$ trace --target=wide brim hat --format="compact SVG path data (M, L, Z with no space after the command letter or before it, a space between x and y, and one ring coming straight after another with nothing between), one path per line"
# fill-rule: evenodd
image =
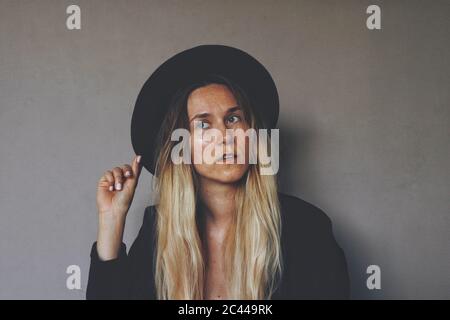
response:
M142 156L141 163L153 175L155 171L155 152L157 152L157 136L174 95L178 90L210 74L219 74L229 79L235 83L246 93L254 110L262 120L265 128L275 128L278 119L279 109L279 100L276 86L270 74L262 64L248 53L233 47L222 45L200 45L181 52L168 59L155 70L144 84L137 98L131 120L131 138L133 148L136 154Z

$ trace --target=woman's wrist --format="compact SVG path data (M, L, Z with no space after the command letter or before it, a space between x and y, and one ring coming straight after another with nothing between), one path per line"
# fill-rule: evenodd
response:
M114 259L118 257L119 251L122 243L124 226L125 226L125 217L118 217L106 216L99 215L99 226L97 240L97 252L100 260L105 261Z

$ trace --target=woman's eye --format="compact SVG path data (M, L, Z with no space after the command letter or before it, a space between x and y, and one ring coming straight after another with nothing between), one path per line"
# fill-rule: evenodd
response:
M202 129L206 129L210 126L209 125L207 122L201 121L196 121L195 128Z
M240 117L236 115L233 115L229 117L228 120L230 123L234 123L240 120Z

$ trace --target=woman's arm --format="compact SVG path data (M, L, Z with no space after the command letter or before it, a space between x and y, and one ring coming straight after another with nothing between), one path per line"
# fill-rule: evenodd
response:
M86 298L90 299L156 299L154 283L154 258L153 254L156 240L155 237L155 209L152 205L145 209L143 222L138 235L130 249L127 255L125 243L121 243L117 257L111 260L103 261L98 256L96 243L93 244L91 251L91 260Z
M99 180L97 187L97 193L96 200L98 212L98 229L97 240L94 244L91 250L91 258L90 281L88 287L87 298L102 298L115 297L118 293L110 289L123 287L120 282L125 281L125 275L115 279L113 277L119 274L126 274L127 265L126 252L126 248L122 241L127 212L131 205L142 167L140 163L141 156L135 156L131 165L126 164L120 167L116 167L111 170L107 170Z
M97 246L98 257L105 261L114 259L118 257L120 246L122 242L123 232L127 213L132 202L142 167L140 164L140 156L136 156L133 161L131 166L127 164L120 167L116 167L105 172L98 182L96 199L99 219L98 227Z
M108 261L104 261L99 258L97 250L97 241L92 245L90 257L91 257L88 284L87 283L86 300L93 300L98 299L102 300L117 299L126 299L129 291L129 273L128 262L125 244L121 244L117 257Z

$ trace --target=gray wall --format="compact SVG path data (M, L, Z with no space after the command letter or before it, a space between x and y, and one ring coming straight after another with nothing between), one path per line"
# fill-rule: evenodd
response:
M95 198L97 180L105 170L130 161L133 155L129 132L130 119L137 94L150 73L165 59L182 50L199 44L218 43L239 47L255 56L270 70L278 86L281 101L280 132L283 147L280 173L281 189L313 203L323 209L333 220L335 234L349 260L354 298L450 298L449 220L450 196L449 139L450 134L449 59L450 1L91 1L14 1L0 0L0 298L84 299L89 263L89 253L97 228ZM150 174L144 171L127 223L125 240L129 246L138 232L145 206L151 204ZM73 2L81 6L82 30L68 31L65 25L66 7ZM366 9L369 4L380 4L382 11L382 29L371 31L365 27ZM369 291L365 286L366 266L378 264L382 272L382 290ZM80 265L82 272L82 290L67 290L65 268L72 264Z

